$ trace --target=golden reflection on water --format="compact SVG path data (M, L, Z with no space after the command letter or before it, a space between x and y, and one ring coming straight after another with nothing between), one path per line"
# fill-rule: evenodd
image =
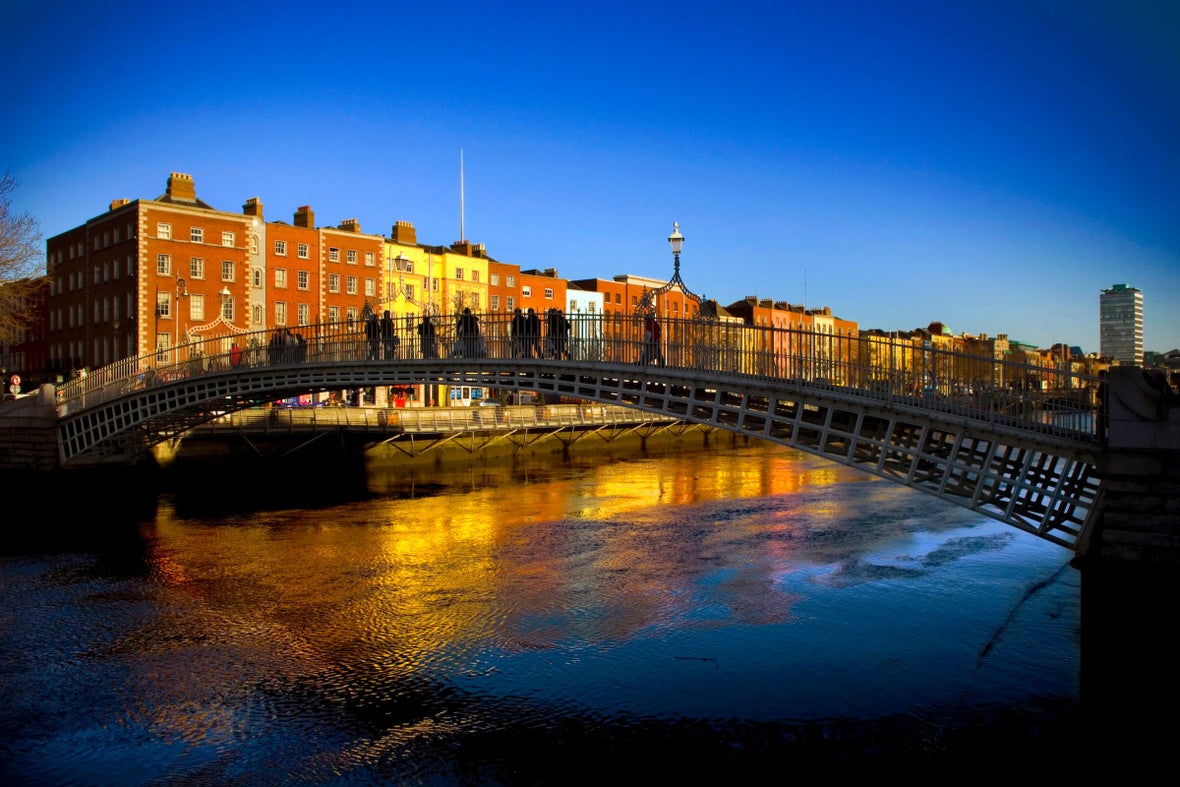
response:
M162 502L151 537L151 561L159 580L202 604L216 625L251 632L259 648L303 660L306 668L359 656L386 670L411 672L429 666L479 673L479 653L489 648L518 651L553 649L560 641L619 642L638 635L742 621L767 624L788 619L793 598L780 588L779 576L794 569L802 542L791 535L797 527L835 527L855 513L844 510L850 495L826 494L826 488L867 480L862 473L781 449L687 451L628 461L589 461L564 468L478 467L398 479L396 474L376 480L377 497L323 508L224 514L216 519L186 520ZM725 577L710 577L721 566Z

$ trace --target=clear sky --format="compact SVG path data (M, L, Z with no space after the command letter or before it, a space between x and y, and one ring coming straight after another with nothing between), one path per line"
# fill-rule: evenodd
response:
M447 246L464 235L495 259L576 279L632 274L669 279L673 268L667 238L677 220L685 237L680 274L690 289L727 305L748 295L830 309L864 328L907 331L939 320L956 332L999 334L1045 348L1061 341L1097 352L1100 290L1121 282L1144 291L1146 350L1180 349L1180 2L1058 0L658 3L601 1L590 3L254 3L1 2L0 168L19 180L12 207L35 216L47 238L104 212L113 198L158 198L172 171L192 174L201 200L236 213L249 197L260 197L268 220L291 221L297 207L310 204L321 227L356 217L363 231L387 235L396 220L413 222L420 242Z

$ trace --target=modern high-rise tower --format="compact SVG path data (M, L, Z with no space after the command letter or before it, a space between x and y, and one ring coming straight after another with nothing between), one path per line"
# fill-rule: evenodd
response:
M1124 365L1143 366L1143 301L1141 291L1125 284L1115 284L1109 289L1102 290L1100 297L1100 354Z

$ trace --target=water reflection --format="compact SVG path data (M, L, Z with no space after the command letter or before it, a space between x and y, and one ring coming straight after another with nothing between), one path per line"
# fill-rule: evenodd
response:
M363 488L321 486L314 506L267 504L217 494L194 500L190 487L164 496L127 551L143 570L64 580L54 557L4 570L7 584L22 587L32 605L8 611L7 677L37 690L6 702L22 769L45 768L62 784L82 774L111 773L111 783L145 783L183 775L188 783L312 783L370 781L493 784L586 783L629 773L697 781L704 775L752 778L775 760L872 762L886 739L898 759L951 748L952 735L984 708L992 716L1040 702L1069 709L1076 700L1076 587L1060 571L1068 556L1061 549L931 498L817 459L763 447L603 458L370 468ZM1062 656L1048 663L1028 652L1027 637ZM73 643L65 652L51 643L60 635Z

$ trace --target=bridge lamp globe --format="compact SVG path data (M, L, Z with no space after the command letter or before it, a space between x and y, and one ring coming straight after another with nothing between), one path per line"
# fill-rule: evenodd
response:
M681 251L684 240L684 236L680 232L678 222L674 222L674 231L668 238L674 257L676 263L678 264L679 260L679 255Z
M229 301L231 296L231 294L227 286L223 286L219 292L219 296L220 300L222 317L225 318L225 308Z

